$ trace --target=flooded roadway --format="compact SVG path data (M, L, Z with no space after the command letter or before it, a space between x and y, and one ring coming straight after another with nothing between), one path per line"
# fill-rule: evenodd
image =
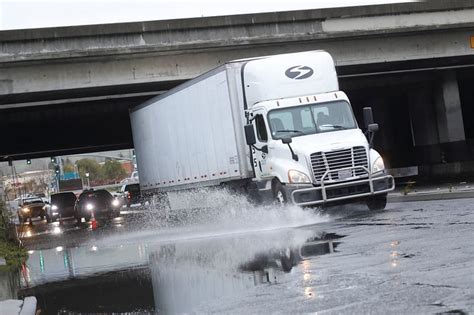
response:
M331 208L323 213L291 207L285 208L254 208L229 204L227 208L201 211L201 220L189 219L195 215L171 221L157 220L153 211L138 211L126 212L112 222L99 222L98 228L93 230L89 225L67 221L62 225L39 222L24 228L25 243L30 251L27 263L20 273L18 291L21 296L35 295L44 314L55 314L59 312L88 313L92 312L223 313L325 312L334 313L433 313L455 311L460 313L474 311L474 246L472 242L474 218L473 199L390 204L387 211L371 212L358 205Z

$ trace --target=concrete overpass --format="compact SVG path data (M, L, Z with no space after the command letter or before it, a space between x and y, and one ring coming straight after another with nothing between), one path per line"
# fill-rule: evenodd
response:
M180 83L232 59L314 49L325 49L334 56L341 79L341 86L351 97L358 117L363 106L373 105L376 117L383 129L377 140L392 167L467 161L474 160L470 142L474 137L474 128L467 124L474 115L472 90L474 58L474 1L434 1L426 2L271 13L205 18L8 31L0 32L0 132L5 135L0 155L18 158L49 155L53 152L81 152L132 147L132 142L128 116L129 108Z

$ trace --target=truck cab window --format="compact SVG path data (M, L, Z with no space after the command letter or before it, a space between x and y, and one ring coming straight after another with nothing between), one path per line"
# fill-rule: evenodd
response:
M255 118L255 122L256 126L257 134L258 139L262 142L266 142L268 141L268 137L264 119L262 115L261 114L257 114Z

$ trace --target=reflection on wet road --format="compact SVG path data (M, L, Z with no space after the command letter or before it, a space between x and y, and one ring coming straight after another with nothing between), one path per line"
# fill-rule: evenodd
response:
M231 234L217 238L197 238L162 244L157 239L142 243L115 246L105 245L103 240L99 245L93 245L70 248L59 246L51 249L31 250L27 266L23 271L21 284L24 294L40 295L40 305L46 306L54 312L66 307L68 311L89 312L90 302L86 305L73 303L75 299L94 302L102 311L113 312L133 311L138 309L159 310L167 313L186 312L191 311L199 304L216 298L234 294L259 284L277 282L280 274L289 271L302 260L308 257L329 253L338 244L333 242L339 236L318 234L313 228L283 229L260 233ZM142 297L152 294L153 300L138 299L138 303L133 299L127 298L125 304L115 304L102 301L100 297L105 294L97 294L97 282L106 287L111 279L125 285L118 293L115 289L104 296L105 301L109 299L108 295L121 296L129 296L129 290L142 291ZM95 292L92 300L91 293Z
M297 208L247 208L240 212L233 208L225 215L221 209L203 212L204 219L191 226L183 219L173 223L153 220L154 214L149 212L126 213L112 222L99 222L96 230L86 223L77 225L73 221L47 225L41 221L26 227L25 242L30 250L27 264L21 271L20 295L36 295L41 308L49 315L62 311L86 313L91 312L139 312L180 313L187 312L208 313L237 312L241 313L298 312L328 311L346 313L389 312L398 313L431 313L455 310L472 311L472 288L474 284L472 274L473 245L469 237L474 219L471 200L461 200L448 203L424 202L389 205L389 211L369 212L357 206L328 208L323 214Z

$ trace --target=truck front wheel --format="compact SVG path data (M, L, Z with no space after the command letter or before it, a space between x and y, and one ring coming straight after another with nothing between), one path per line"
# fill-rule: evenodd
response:
M370 211L371 210L384 210L386 206L387 202L387 194L382 194L384 195L378 195L370 198L366 200L366 203Z
M281 182L277 179L275 179L273 187L273 193L274 199L277 204L286 204L287 202L287 198L286 193Z

